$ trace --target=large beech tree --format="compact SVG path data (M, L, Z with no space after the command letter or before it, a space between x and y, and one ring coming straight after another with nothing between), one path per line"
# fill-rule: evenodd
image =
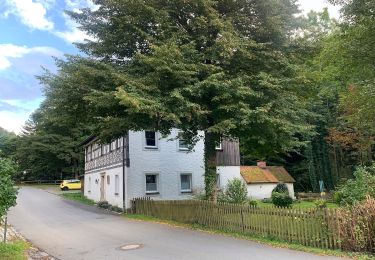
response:
M215 146L222 137L239 139L248 146L250 151L260 158L291 150L303 144L301 137L310 132L311 128L306 122L307 113L297 92L303 92L303 88L294 79L294 68L289 62L287 51L290 37L295 29L294 14L298 11L294 0L275 1L269 0L194 0L190 1L182 0L98 0L94 1L98 6L97 10L84 9L79 12L70 14L80 25L83 30L96 39L77 46L96 62L108 63L108 74L114 75L115 80L111 83L112 90L93 91L84 97L90 104L90 116L96 120L95 131L104 140L123 134L128 130L155 129L167 135L173 126L182 130L182 135L193 144L196 140L198 131L203 130L205 134L206 194L215 200L216 160Z

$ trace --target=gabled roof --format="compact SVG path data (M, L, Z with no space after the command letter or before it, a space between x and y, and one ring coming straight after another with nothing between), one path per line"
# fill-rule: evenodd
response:
M287 183L291 183L295 182L295 181L291 175L286 171L284 167L278 166L268 166L264 167L252 166L241 166L240 169L241 174L247 184L262 183L281 183L279 182Z
M85 146L87 145L96 139L98 138L94 135L91 135L89 136L78 145L81 146Z

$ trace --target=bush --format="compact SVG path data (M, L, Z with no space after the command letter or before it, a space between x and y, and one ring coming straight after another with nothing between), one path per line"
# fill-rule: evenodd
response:
M327 208L327 201L323 199L319 199L314 201L316 208L321 209Z
M335 201L341 205L353 205L358 202L365 200L367 195L375 198L375 165L369 167L359 167L354 173L354 179L348 180L344 185L340 186L335 194Z
M290 194L286 193L274 192L273 190L272 195L272 202L275 206L282 207L290 207L293 203L293 199L288 195Z
M111 205L106 201L101 201L97 203L97 207L105 209L109 209Z
M265 198L261 200L263 203L272 203L272 199L270 198Z
M292 205L293 201L293 200L289 195L289 191L285 183L280 183L273 189L271 199L272 197L272 202L275 206L282 207L289 207Z
M249 206L256 207L258 206L258 201L257 200L249 199L248 199L247 203Z
M346 207L338 209L338 217L339 225L338 225L340 234L341 244L344 250L353 251L367 251L375 254L375 199L368 196L366 200L356 204L351 208Z
M15 173L16 171L16 167L15 163L7 159L1 159L0 157L0 217L5 216L9 208L16 205L16 201L18 190L14 187L14 183L11 178L11 175Z
M283 183L279 183L273 190L272 192L285 193L289 195L289 191L286 184Z
M123 211L123 209L117 206L110 206L110 210L115 212L122 213Z
M247 199L247 189L246 185L241 179L235 178L233 180L229 181L226 187L225 194L225 195L227 202L232 203L236 203L240 204L244 203Z

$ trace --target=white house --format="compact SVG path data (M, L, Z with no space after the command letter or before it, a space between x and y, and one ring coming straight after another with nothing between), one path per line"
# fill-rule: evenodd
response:
M178 129L172 129L170 136L162 139L158 132L150 131L129 131L127 136L113 141L111 144L100 145L94 137L87 139L83 144L85 148L85 160L84 193L86 197L95 201L106 201L115 206L129 208L132 198L149 196L156 199L189 199L193 194L204 191L204 167L203 140L198 141L193 150L189 151L184 140L177 139Z
M295 198L294 193L294 183L295 181L291 175L286 171L284 167L278 166L267 166L265 161L261 161L257 163L257 166L241 166L240 171L242 178L246 181L247 185L248 196L255 199L260 199L271 198L272 190L276 187L278 183L285 183L288 189L289 195L293 198Z
M110 144L102 144L94 137L90 137L82 144L85 148L84 196L95 201L107 201L111 204L123 208L129 208L131 199L148 196L157 199L171 200L188 199L198 193L204 192L204 142L203 138L197 142L193 150L189 150L185 141L177 138L179 133L179 129L173 129L168 137L162 138L158 132L152 131L129 131L125 137L115 140ZM224 139L216 149L217 179L218 185L222 190L232 178L242 178L248 185L248 192L251 197L261 199L270 197L270 191L280 182L288 183L291 192L294 196L293 185L294 180L285 170L277 171L272 167L260 168L256 171L254 167L240 166L239 142ZM259 169L265 177L259 179ZM271 178L266 177L277 173L277 177ZM203 136L203 131L198 135Z

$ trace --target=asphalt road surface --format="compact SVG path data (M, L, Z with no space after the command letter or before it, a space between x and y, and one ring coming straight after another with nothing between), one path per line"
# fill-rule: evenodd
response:
M319 256L302 252L285 249L275 248L254 242L218 235L155 223L131 220L104 212L96 208L65 200L57 195L35 188L25 187L20 190L17 206L10 211L9 216L10 223L33 244L55 257L62 260L76 260L85 259L89 260L102 259L118 260L147 259L171 259L175 260L190 259L227 259L231 260L244 259L285 259L289 260L298 259L338 259L340 258ZM142 248L124 251L118 248L130 244L141 244Z

